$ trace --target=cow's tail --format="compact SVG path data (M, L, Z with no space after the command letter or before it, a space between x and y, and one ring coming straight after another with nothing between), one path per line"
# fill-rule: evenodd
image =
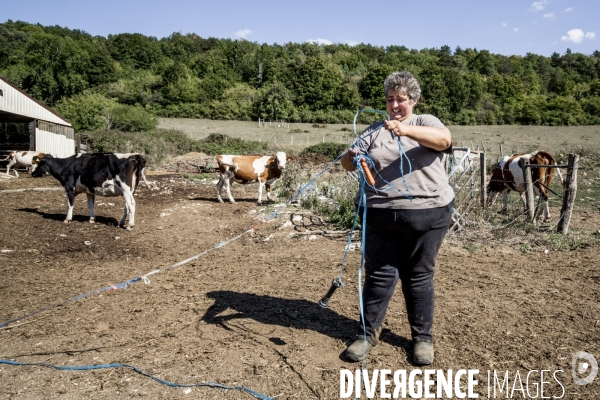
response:
M137 164L135 171L136 178L136 182L135 186L137 187L142 178L147 188L148 187L148 183L145 176L144 171L146 163L146 161L142 155L140 154L136 154L135 157Z
M561 184L561 185L563 188L564 189L566 182L562 175L560 168L557 167L556 170L558 174Z
M0 160L0 161L4 161L9 160L9 159L11 156L11 154L7 155L5 158L1 159Z

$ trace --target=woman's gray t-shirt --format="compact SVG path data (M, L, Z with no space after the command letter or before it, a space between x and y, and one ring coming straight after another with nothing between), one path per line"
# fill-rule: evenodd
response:
M360 148L367 151L376 166L370 170L375 179L374 189L365 184L365 190L367 201L367 207L395 209L422 209L442 207L450 203L454 197L454 193L449 184L445 167L446 159L451 148L444 151L439 151L426 147L407 137L400 137L402 151L394 134L384 128L383 123L379 122L366 128L354 144L360 144ZM425 126L440 128L445 128L442 122L433 115L424 114L422 115L413 115L403 122L410 125ZM359 192L355 199L355 204L360 204Z

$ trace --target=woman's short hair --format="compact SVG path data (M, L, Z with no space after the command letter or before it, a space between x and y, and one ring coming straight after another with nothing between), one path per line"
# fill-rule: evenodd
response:
M420 85L418 81L410 72L406 71L401 72L394 72L387 77L384 82L384 90L386 97L389 90L393 90L398 91L405 94L412 100L416 102L420 99L421 90Z

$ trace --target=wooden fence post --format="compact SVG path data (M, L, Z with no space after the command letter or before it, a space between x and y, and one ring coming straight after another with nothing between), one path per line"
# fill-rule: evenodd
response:
M569 154L568 167L565 185L565 192L559 222L558 221L557 231L566 234L568 233L569 225L574 206L577 188L577 174L579 158L579 154Z
M481 152L480 155L480 172L481 180L480 193L481 203L482 207L485 207L487 198L486 185L487 178L486 177L486 157L485 152Z
M532 178L531 171L530 163L528 159L521 158L520 162L523 162L523 174L525 187L526 203L526 212L528 215L530 221L535 223L534 218L535 214L534 199Z

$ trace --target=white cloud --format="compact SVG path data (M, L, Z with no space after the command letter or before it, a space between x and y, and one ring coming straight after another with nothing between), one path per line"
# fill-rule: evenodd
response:
M347 44L350 46L356 46L360 44L360 42L354 41L346 41L346 45Z
M567 8L562 12L572 12L572 8L571 7L569 7Z
M580 43L585 39L594 39L596 35L595 32L589 32L585 33L580 29L573 29L568 31L566 36L562 36L561 39L563 41L569 41L575 43Z
M234 33L235 37L239 38L246 39L246 37L252 33L252 30L248 29L241 29L243 30L239 30Z
M321 45L330 45L334 43L330 41L331 40L320 38L316 39L310 39L306 40L306 42Z
M508 26L507 25L507 23L503 21L502 23L501 21L501 26L504 27Z
M541 0L533 3L531 5L529 9L531 11L537 12L538 11L542 11L545 7L547 3L548 5L548 0Z
M545 13L547 14L543 14L543 17L547 19L553 19L555 18L555 14L553 13Z
M516 27L517 28L513 28L514 33L515 32L518 32L520 28Z

